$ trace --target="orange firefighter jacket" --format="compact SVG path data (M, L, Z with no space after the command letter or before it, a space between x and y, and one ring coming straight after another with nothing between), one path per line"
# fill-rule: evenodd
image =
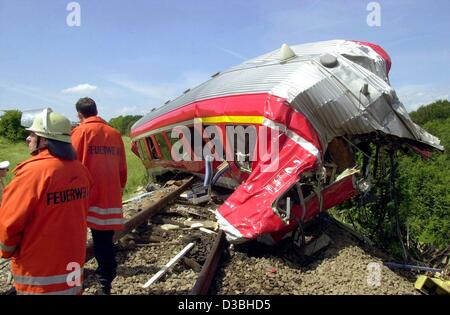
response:
M88 171L78 160L68 161L59 159L51 155L47 150L43 150L39 154L20 164L14 169L15 177L5 188L0 210L0 255L4 258L12 257L11 268L14 279L14 284L18 294L80 294L82 289L82 278L86 249L87 228L86 221L89 193L92 183L92 179Z
M3 190L5 186L3 179L4 178L0 178L0 201L1 201L3 193Z
M90 171L94 181L94 185L92 190L87 220L88 227L99 230L123 230L122 191L126 185L127 175L127 169L124 145L120 133L108 125L104 120L97 116L86 118L78 127L72 131L72 143L77 153L78 158Z

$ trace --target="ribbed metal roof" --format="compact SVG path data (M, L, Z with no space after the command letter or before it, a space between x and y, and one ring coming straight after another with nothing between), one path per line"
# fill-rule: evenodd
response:
M381 131L385 133L422 142L439 149L443 149L437 138L429 134L412 122L390 85L387 76L385 60L371 48L353 41L335 40L290 46L296 56L283 62L283 51L279 49L242 63L223 72L191 90L174 100L147 114L133 125L134 129L159 116L196 101L231 95L266 93L287 99L294 108L306 116L318 132L324 148L333 137L349 134L363 134L375 131ZM324 61L324 56L337 61L335 67L329 67Z

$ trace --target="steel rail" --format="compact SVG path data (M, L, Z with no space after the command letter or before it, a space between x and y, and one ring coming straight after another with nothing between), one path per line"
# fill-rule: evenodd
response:
M196 282L189 294L192 295L208 295L212 282L215 277L216 272L222 255L227 243L224 232L220 230L211 249L203 266L198 277Z
M116 231L113 237L113 241L114 243L121 239L124 236L140 225L147 221L150 218L157 213L163 208L173 201L191 185L194 181L194 177L191 177L188 181L179 187L179 188L160 199L157 202L153 203L143 210L139 212L129 219L124 223L124 229L120 231ZM87 262L94 257L94 249L92 239L88 243L86 250L86 257L85 261Z

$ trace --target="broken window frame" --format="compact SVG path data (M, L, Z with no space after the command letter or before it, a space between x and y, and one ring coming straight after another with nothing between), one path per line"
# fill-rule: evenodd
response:
M151 137L146 137L145 139L149 153L150 156L152 160L158 160L159 158L158 152L156 147L154 139L150 136Z
M292 211L290 210L294 204L294 200L290 200L290 209L281 209L279 206L279 202L284 199L287 199L289 194L294 190L299 200L302 214L300 221L303 223L306 212L306 204L305 200L311 196L306 197L305 199L301 186L305 184L298 182L296 182L287 189L282 195L275 199L272 205L272 209L275 214L287 225L289 225L292 215Z
M202 139L203 149L208 143L208 142L212 140L212 138L208 137L204 137L204 133L206 128L212 126L218 129L219 132L214 132L214 140L218 139L221 132L222 138L219 139L219 140L222 147L222 156L218 156L217 148L215 146L214 148L214 152L211 152L215 158L217 156L220 158L216 161L224 161L226 160L224 135L224 131L221 125L215 124L204 124L206 125L202 125Z
M233 133L234 138L232 142L234 145L233 149L229 147L231 142L228 138L227 127L234 127L241 126L245 128L249 126L255 126L250 124L226 124L224 127L225 131L224 136L226 140L226 146L224 146L224 155L227 156L226 152L231 149L233 153L233 160L238 169L243 172L249 174L253 171L253 162L250 157L250 141L249 137L245 136L245 141L244 150L247 154L236 151L238 150L237 141L237 134ZM239 161L238 156L240 154L244 157L244 161ZM253 154L256 154L256 142L253 150Z
M140 158L144 161L148 161L151 160L146 144L144 139L139 139L141 140L136 141L136 147L137 147Z
M169 146L167 144L166 140L162 134L163 133L158 133L152 136L154 136L153 140L154 139L158 146L159 150L159 155L161 160L165 160L170 161L172 160L172 158Z

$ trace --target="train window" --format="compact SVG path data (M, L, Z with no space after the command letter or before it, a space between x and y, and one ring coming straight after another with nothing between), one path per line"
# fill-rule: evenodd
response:
M144 156L141 145L141 141L137 141L136 144L136 145L139 155L140 158L143 159L145 158L145 154Z
M180 136L180 138L176 137L172 138L170 132L168 135L169 142L170 142L172 146L178 141L181 139L183 135Z
M233 153L233 158L236 165L240 170L244 172L251 173L252 169L252 159L256 145L256 129L253 125L247 126L233 126L229 125L226 126L227 142L227 150L231 150Z
M169 151L170 153L172 146L172 144L170 140L171 136L170 138L169 136L166 132L162 132L163 139L165 140L167 147L168 145Z
M205 125L203 131L203 146L205 149L208 144L209 150L215 157L219 161L225 161L225 154L223 146L224 144L224 140L222 130L219 126L215 125ZM212 136L208 136L209 133Z
M143 141L139 140L135 142L135 146L138 152L139 157L143 160L148 159L148 155L147 155L145 150L142 146L142 142Z
M146 140L148 147L150 150L151 155L152 159L159 159L157 151L154 143L151 137L147 137Z
M144 140L139 140L137 143L138 151L141 158L141 159L145 160L149 160L149 158L148 153L146 149Z
M172 160L170 150L162 134L155 134L154 137L155 138L157 143L163 159L168 160Z
M203 146L201 143L197 149L197 151L195 151L195 138L200 139L202 139L199 128L194 128L194 126L190 126L189 128L190 136L190 140L192 159L195 160L196 160L194 153L196 152L200 154L200 159L202 155L202 153Z
M191 147L191 143L190 139L194 139L191 136L191 132L187 126L178 126L162 135L166 137L166 143L168 143L171 149L171 154L176 154L171 158L177 161L192 161Z

